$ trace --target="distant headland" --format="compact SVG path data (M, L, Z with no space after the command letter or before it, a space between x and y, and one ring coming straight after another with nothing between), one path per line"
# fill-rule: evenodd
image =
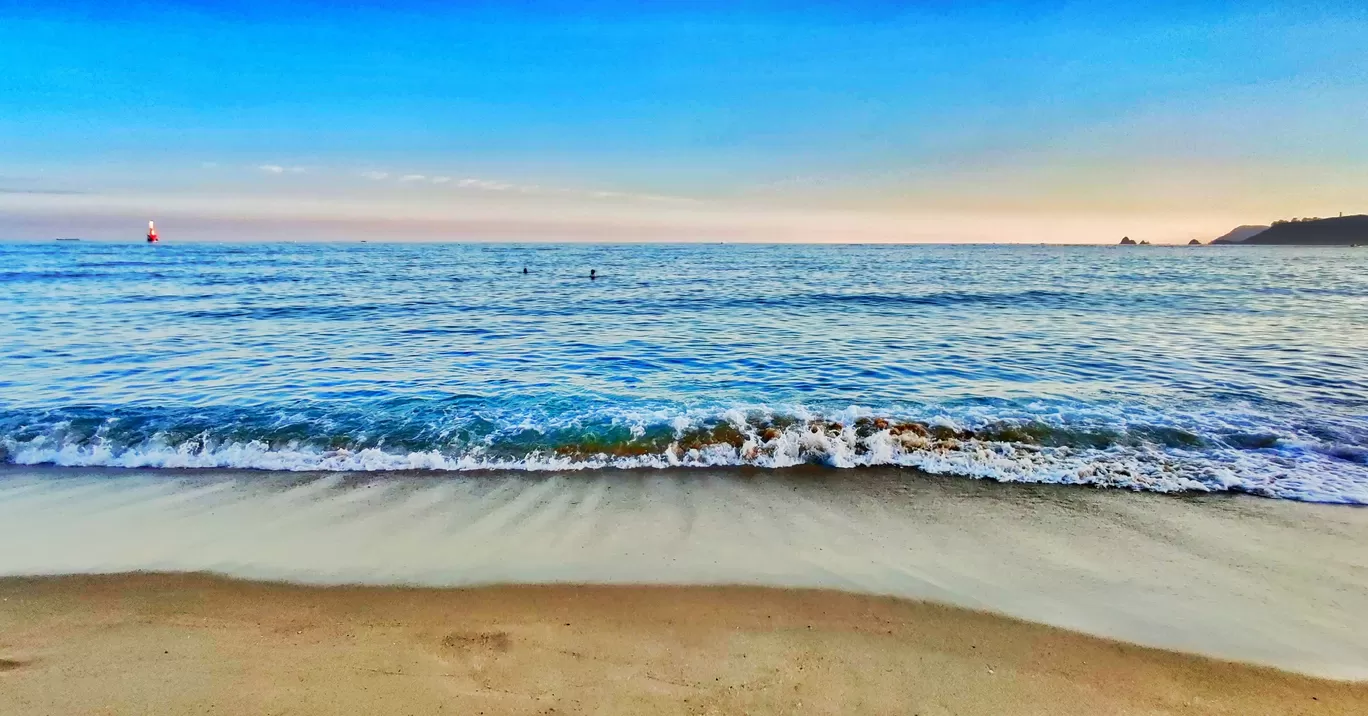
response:
M1271 225L1241 225L1209 242L1214 245L1290 245L1313 246L1368 246L1368 214L1327 218L1313 217L1274 221ZM1123 237L1118 244L1126 246L1149 245L1148 241L1136 241L1128 237ZM1200 246L1203 242L1192 238L1187 245Z
M1210 242L1214 244L1261 245L1320 245L1331 246L1368 245L1368 214L1327 218L1302 218L1273 222L1271 226L1244 225Z
M1268 225L1242 225L1233 229L1229 232L1211 241L1210 244L1227 244L1240 243L1270 228Z

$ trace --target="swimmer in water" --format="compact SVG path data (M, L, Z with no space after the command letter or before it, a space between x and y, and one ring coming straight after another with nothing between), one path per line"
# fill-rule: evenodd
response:
M525 265L522 270L523 275L524 274L528 274L529 272L527 267Z
M591 269L589 276L592 280L596 279L596 271L595 269Z

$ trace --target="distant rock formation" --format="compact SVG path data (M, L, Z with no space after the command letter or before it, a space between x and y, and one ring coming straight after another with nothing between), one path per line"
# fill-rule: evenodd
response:
M1193 238L1188 243L1189 246L1199 246L1203 244L1200 240Z
M1290 221L1277 221L1267 230L1247 239L1241 243L1248 245L1347 245L1368 244L1368 215L1354 215L1332 218L1295 219Z
M1241 225L1227 233L1211 241L1212 244L1225 244L1240 243L1266 230L1271 227L1264 225Z
M1120 242L1120 245L1136 245L1138 243L1128 237L1123 237Z

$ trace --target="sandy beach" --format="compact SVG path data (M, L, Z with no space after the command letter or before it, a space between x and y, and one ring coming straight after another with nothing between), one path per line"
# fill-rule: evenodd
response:
M809 470L749 474L741 471L618 471L553 475L417 476L12 468L0 472L0 577L141 572L212 573L253 581L320 585L471 587L501 584L735 585L824 589L951 604L1137 644L1337 679L1368 679L1368 552L1368 510L1239 496L1175 496L1054 486L1006 485L884 469L845 473Z
M815 590L711 587L515 586L468 589L322 588L235 581L200 575L131 575L0 579L0 714L33 714L597 714L861 713L866 714L1353 714L1368 711L1368 684L1325 681L1269 669L1133 646L988 614L927 603Z

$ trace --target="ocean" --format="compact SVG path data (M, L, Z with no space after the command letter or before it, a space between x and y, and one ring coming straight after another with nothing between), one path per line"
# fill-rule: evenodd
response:
M870 466L899 466L937 475L1164 492L1241 492L1279 499L1364 505L1368 496L1368 254L1348 248L1200 247L381 244L361 243L122 244L0 243L0 464L142 468L236 468L273 471L575 471L589 469L820 466L838 475Z

